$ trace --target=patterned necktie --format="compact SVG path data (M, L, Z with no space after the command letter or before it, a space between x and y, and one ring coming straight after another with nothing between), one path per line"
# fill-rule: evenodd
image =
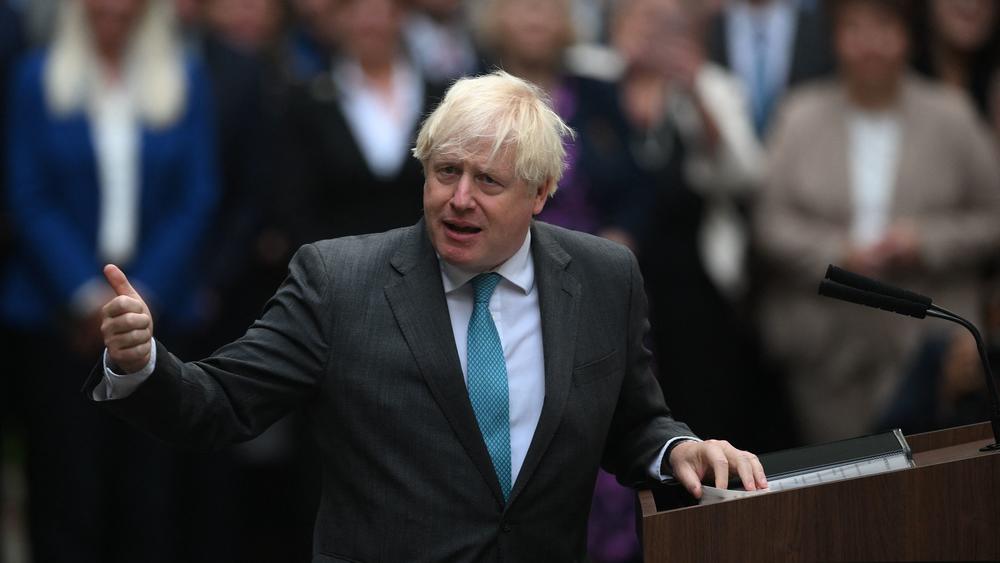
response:
M471 403L480 429L497 474L505 501L509 499L512 485L509 413L509 401L507 371L502 347L497 330L489 309L489 301L502 276L496 273L485 273L477 276L471 280L474 293L474 306L468 327L467 385Z

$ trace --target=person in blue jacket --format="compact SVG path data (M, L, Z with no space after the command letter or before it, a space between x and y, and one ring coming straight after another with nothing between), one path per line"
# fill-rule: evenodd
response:
M199 67L184 55L173 26L170 3L165 0L70 0L63 3L55 36L48 48L25 56L12 76L7 118L6 194L15 248L0 278L0 320L12 335L22 364L7 374L6 387L18 393L26 428L32 550L37 561L134 561L177 560L171 529L159 520L170 512L170 453L84 405L77 395L77 377L101 348L99 308L108 298L100 273L105 262L122 262L133 279L147 289L164 330L180 333L198 323L196 258L216 199L216 167L208 82ZM129 502L119 492L129 488Z

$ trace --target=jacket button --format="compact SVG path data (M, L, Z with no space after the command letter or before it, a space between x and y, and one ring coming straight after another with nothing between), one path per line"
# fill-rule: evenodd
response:
M505 523L502 527L502 531L505 533L507 533L511 532L512 529L510 525Z

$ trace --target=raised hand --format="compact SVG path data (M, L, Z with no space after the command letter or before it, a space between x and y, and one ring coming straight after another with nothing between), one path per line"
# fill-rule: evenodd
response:
M149 309L141 297L132 286L125 275L117 266L108 264L103 271L106 279L116 294L102 309L101 331L111 364L123 373L133 373L142 370L150 360L153 343L153 320Z

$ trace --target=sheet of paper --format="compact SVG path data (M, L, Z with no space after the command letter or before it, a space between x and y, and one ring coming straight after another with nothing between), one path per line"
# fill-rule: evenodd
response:
M777 491L788 490L842 480L892 471L905 469L913 466L913 462L901 454L896 456L873 459L798 475L781 479L768 479L769 489L754 491L720 489L712 486L703 485L702 489L703 493L700 504L709 504L764 494Z
M863 476L904 469L912 466L912 461L908 460L903 454L895 456L868 460L777 480L769 480L769 487L774 490L787 490Z
M710 504L724 501L749 497L771 492L772 489L768 489L753 491L722 489L711 486L702 485L702 497L699 504Z

